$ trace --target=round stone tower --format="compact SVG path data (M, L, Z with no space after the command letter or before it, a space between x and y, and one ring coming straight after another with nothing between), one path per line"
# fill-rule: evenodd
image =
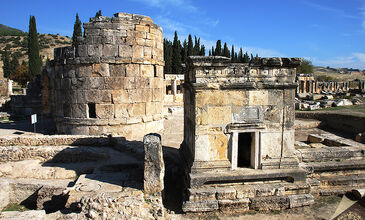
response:
M147 133L160 131L163 127L163 97L164 93L163 78L163 36L161 27L153 23L152 19L146 16L123 13L116 13L113 18L102 16L90 18L90 22L83 24L84 30L84 37L78 37L79 42L76 47L55 48L55 58L52 64L49 83L50 99L50 108L51 114L55 120L59 133L92 135L111 134L124 136L128 139L138 139Z

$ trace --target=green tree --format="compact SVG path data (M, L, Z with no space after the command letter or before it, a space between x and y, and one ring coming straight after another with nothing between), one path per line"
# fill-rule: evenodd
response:
M32 80L33 78L33 76L29 73L28 66L26 65L18 65L13 74L11 77L11 79L17 82L23 87L25 87L27 84L27 82Z
M18 56L17 56L14 54L13 53L11 61L9 65L9 75L10 79L11 77L14 73L15 69L19 66Z
M245 63L249 63L250 61L249 55L248 55L247 51L246 51L243 57L243 62Z
M215 56L221 56L222 55L222 51L221 40L217 40L216 45L215 52Z
M208 53L210 57L211 55L212 57L212 52L210 48Z
M28 42L28 46L29 66L29 73L33 76L40 73L41 63L41 61L39 53L39 48L38 35L36 25L36 21L34 16L31 16L30 18L29 25Z
M4 77L9 78L10 74L9 70L10 66L10 59L9 54L7 50L5 50L2 54L3 67L3 71Z
M226 41L224 44L223 50L223 54L222 55L229 58L230 56L230 52L228 48Z
M165 62L164 73L167 74L171 74L172 72L172 44L170 40L164 39L164 58Z
M241 47L238 54L238 62L243 63L243 51Z
M193 50L193 54L195 55L199 55L200 53L200 38L198 38L195 36L194 35L195 39L195 44Z
M201 56L205 56L205 46L203 45L201 45L200 54Z
M95 17L99 17L102 16L101 10L100 10L96 13Z
M212 53L211 55L213 56L217 55L215 53L215 50L213 46L212 47L211 49Z
M232 44L231 53L231 62L236 62L235 58L235 54L234 47Z
M172 47L173 51L172 56L172 73L175 74L181 74L181 68L182 70L181 63L181 54L180 50L181 48L181 44L179 40L178 39L177 32L175 31L174 39Z
M300 65L300 66L297 67L297 73L313 73L313 66L311 61L307 60L303 60Z
M188 43L187 56L193 56L193 43L191 34L189 34L188 39Z
M186 62L187 54L188 44L186 40L186 38L183 42L182 48L181 51L181 59L182 63L185 63Z
M76 20L75 20L73 33L72 40L72 46L76 47L77 46L79 42L78 41L78 37L81 37L82 36L82 32L81 21L79 18L78 13L76 13Z

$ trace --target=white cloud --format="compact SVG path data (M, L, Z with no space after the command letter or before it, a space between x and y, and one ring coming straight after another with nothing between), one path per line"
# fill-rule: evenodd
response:
M323 11L324 11L335 14L336 16L340 16L346 18L358 19L360 17L348 14L345 12L339 9L334 8L323 5L322 5L308 1L302 1L303 3L304 4L318 10Z
M197 11L197 7L194 6L191 1L183 0L129 0L132 1L139 2L145 4L149 5L149 6L158 8L165 9L172 6L181 8L190 12L194 12Z
M343 67L352 68L365 69L365 53L355 52L354 52L349 56L340 56L332 58L333 59L322 60L315 58L313 58L313 63L316 65L327 66L340 68Z

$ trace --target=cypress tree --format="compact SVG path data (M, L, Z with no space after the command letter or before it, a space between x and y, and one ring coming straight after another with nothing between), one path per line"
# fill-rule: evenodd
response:
M183 43L181 51L181 59L182 63L185 63L186 62L187 54L187 46L188 48L187 44L188 46L186 39L183 41Z
M247 50L245 54L244 53L243 62L245 63L249 63L250 61L250 59L248 55Z
M201 56L205 56L205 47L206 46L202 45L200 50L200 54Z
M9 72L10 64L10 59L9 54L7 50L5 50L2 55L3 67L3 71L4 77L9 78L10 74Z
M228 48L226 41L224 44L223 50L223 54L222 55L229 58L230 56L230 52Z
M238 62L243 63L243 51L241 47L238 54Z
M191 34L189 34L188 39L188 43L187 56L193 56L193 43Z
M215 56L221 56L222 54L221 40L217 40L216 45L215 52Z
M235 58L235 54L234 47L232 44L231 55L231 62L236 62Z
M200 53L200 37L199 39L195 36L194 35L195 39L195 44L193 50L193 54L195 55L199 55Z
M215 54L215 50L213 46L212 47L211 52L212 50L212 56L213 56L217 55Z
M99 17L102 16L101 10L100 10L96 13L95 17Z
M11 61L9 64L8 73L9 74L8 77L11 78L14 73L16 68L19 66L18 57L13 54Z
M180 55L181 44L179 40L178 39L177 32L175 31L174 39L172 47L173 51L172 56L172 73L175 74L180 74L181 72L182 67L181 66L181 53Z
M170 40L164 39L164 58L165 62L164 73L167 74L171 74L172 72L172 44Z
M78 40L77 38L82 36L81 20L79 18L78 13L76 13L76 20L74 24L74 27L72 39L72 46L76 47L78 44Z
M36 76L35 75L40 73L41 65L41 61L39 53L39 48L38 35L36 27L36 21L34 16L31 16L30 18L29 25L28 42L28 46L29 66L29 71L32 76Z
M212 56L212 53L210 48L209 51L209 56Z

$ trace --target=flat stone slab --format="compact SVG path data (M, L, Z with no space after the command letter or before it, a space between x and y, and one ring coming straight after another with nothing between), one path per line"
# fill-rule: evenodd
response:
M115 192L119 192L123 191L125 187L131 187L137 189L141 189L142 191L143 185L143 172L139 177L127 172L112 172L114 173L91 174L85 174L80 176L74 186L67 189L68 191L69 197L65 206L68 207L75 202L79 202L83 196L89 196L93 195L97 193L106 192L110 193ZM133 170L130 171L133 172Z
M211 211L218 210L218 201L214 200L216 201L204 201L194 202L188 201L183 203L183 207L182 208L184 212L206 212Z
M0 219L3 220L17 220L21 219L32 220L45 220L46 218L46 214L45 210L30 210L32 211L27 211L21 212L17 211L1 212L0 215Z
M341 171L346 170L365 170L365 161L363 160L347 160L345 161L334 162L330 161L322 162L304 163L300 164L301 167L308 171L308 173L325 172Z

